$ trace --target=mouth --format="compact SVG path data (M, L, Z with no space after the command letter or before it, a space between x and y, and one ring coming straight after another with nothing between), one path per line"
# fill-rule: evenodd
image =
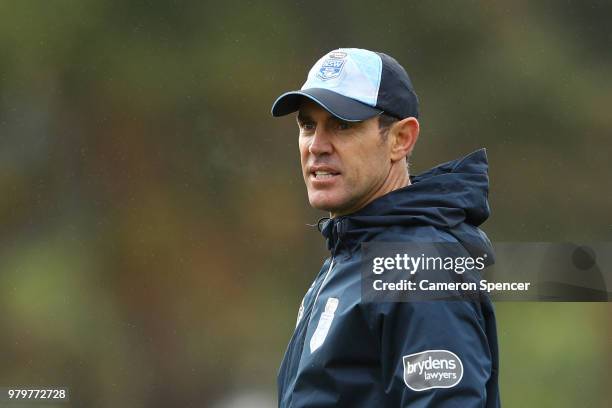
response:
M310 180L318 184L331 182L335 179L340 176L340 172L332 168L328 167L317 167L313 166L310 170L309 174L310 176Z
M336 172L326 171L314 171L310 173L312 177L317 180L327 180L339 175L341 173Z

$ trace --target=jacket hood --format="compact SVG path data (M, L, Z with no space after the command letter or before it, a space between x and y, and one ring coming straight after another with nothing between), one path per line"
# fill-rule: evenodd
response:
M324 219L319 222L319 229L327 240L328 248L334 253L342 246L352 251L354 246L358 245L385 228L392 226L432 226L449 232L471 252L470 246L481 251L491 246L487 236L476 228L484 222L490 215L488 196L489 183L486 150L483 148L457 159L436 166L418 175L410 177L412 185L391 192L378 198L354 213L332 219Z

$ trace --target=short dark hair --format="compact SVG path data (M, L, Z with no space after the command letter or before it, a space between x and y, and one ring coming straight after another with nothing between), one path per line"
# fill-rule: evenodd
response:
M384 112L378 116L378 121L380 134L383 140L387 139L388 132L391 126L399 120L399 119Z
M399 119L384 112L378 116L379 130L382 140L382 141L386 141L390 129L397 121L398 123ZM407 168L409 168L410 164L408 159L410 158L410 153L406 158Z

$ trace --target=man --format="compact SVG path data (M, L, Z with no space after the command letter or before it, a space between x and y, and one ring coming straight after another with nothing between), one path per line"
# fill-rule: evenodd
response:
M440 165L416 177L408 175L408 161L419 135L418 99L407 73L396 60L385 54L361 49L337 49L323 56L312 68L301 90L282 94L271 108L275 117L298 111L299 145L302 170L311 206L329 212L331 217L318 224L331 253L304 298L298 312L298 321L281 366L278 379L280 407L498 407L498 352L493 306L487 297L457 301L399 302L366 302L362 300L360 265L364 262L362 244L376 242L435 242L458 243L466 253L492 253L490 243L484 233L477 228L489 216L487 163L484 149L462 158Z

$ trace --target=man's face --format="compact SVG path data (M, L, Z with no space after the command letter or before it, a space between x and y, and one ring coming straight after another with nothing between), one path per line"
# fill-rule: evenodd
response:
M309 201L312 207L330 212L332 217L354 212L377 197L377 193L381 190L389 174L391 165L389 142L381 138L377 116L362 122L345 122L335 117L315 103L306 100L301 106L298 115L299 137L299 146L303 176L307 188Z

